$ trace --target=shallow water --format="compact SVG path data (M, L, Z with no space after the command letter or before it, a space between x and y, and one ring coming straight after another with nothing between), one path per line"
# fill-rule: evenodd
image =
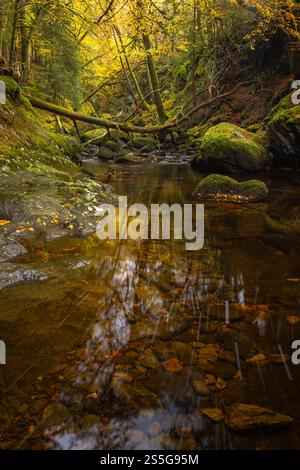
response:
M100 242L96 237L27 242L28 253L19 260L47 273L48 281L27 283L0 291L0 338L7 343L7 366L1 366L0 448L45 449L251 449L300 448L298 391L300 383L300 368L278 360L281 352L291 355L292 339L300 339L300 322L291 326L286 318L300 313L300 270L299 239L293 227L299 216L300 186L297 174L267 178L271 189L267 203L247 206L210 203L205 204L205 248L198 252L186 252L183 241ZM85 166L101 179L110 171L112 184L118 193L129 197L129 203L176 203L192 202L191 193L200 177L186 164L148 164L110 167L88 162ZM231 403L249 403L269 407L293 417L295 423L282 429L259 428L253 431L233 432L222 422L215 424L201 413L202 407L217 407L225 411ZM256 348L245 353L246 345L238 342L238 350L223 346L220 332L229 316L230 328L242 333ZM196 391L194 380L211 381L207 394ZM250 365L247 360L260 351L268 360ZM242 316L234 319L232 303L243 305ZM281 222L291 228L283 233ZM220 357L221 347L230 354ZM216 384L212 377L225 379Z

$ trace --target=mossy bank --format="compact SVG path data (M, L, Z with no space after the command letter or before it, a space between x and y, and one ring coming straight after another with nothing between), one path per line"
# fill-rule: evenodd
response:
M6 104L0 107L0 176L1 180L0 193L0 235L7 237L16 237L31 233L52 233L53 237L69 233L83 234L93 230L95 223L95 208L103 202L113 202L115 198L112 188L89 179L82 174L78 161L81 149L76 139L55 133L47 121L48 117L36 112L23 94L18 84L11 77L0 77L6 84Z

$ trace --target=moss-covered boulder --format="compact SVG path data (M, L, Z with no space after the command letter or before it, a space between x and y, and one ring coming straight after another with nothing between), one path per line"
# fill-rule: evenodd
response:
M267 127L267 136L269 140L270 150L273 156L274 167L300 167L300 105L293 105L289 96L281 100L279 104L275 107L266 121Z
M268 194L268 188L264 182L257 180L250 180L243 182L239 182L234 179L224 175L212 174L202 180L199 184L194 192L195 197L206 200L217 200L229 202L243 203L252 202L258 202L264 200Z
M204 136L211 127L211 126L208 121L207 123L203 125L199 125L192 128L188 129L187 134L188 142L191 147L196 147L200 148L202 140Z
M200 169L206 171L218 171L222 173L257 172L266 167L269 162L269 155L263 143L259 137L235 125L226 123L222 123L208 130L201 141L199 154L193 163Z
M118 143L118 142L111 140L106 140L105 143L105 147L110 149L110 150L114 152L118 152L120 149L121 148L119 144Z
M127 144L136 149L141 149L147 146L148 150L150 147L153 151L154 150L157 148L158 144L155 138L150 136L145 137L137 135L135 135L131 141Z
M115 141L121 140L122 141L125 143L127 143L130 139L130 135L124 131L119 130L115 129L111 129L109 132L109 139Z
M109 160L113 159L116 155L116 152L115 152L109 148L105 146L101 146L99 149L98 154L98 158L102 160Z
M27 108L31 108L31 105L28 99L24 96L18 83L12 78L8 76L0 76L0 81L4 82L7 98L15 103L22 105Z
M85 143L91 144L98 145L104 142L108 137L108 132L106 129L98 128L100 129L91 130L84 133L81 137L82 141Z

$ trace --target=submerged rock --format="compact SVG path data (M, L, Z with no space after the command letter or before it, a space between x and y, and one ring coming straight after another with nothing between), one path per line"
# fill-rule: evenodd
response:
M10 242L6 240L0 238L0 263L1 263L22 255L26 253L27 251L22 245L16 242Z
M200 169L205 171L236 172L257 172L266 167L270 160L268 153L263 144L257 136L235 125L226 123L221 123L208 130L201 141L200 152L196 158L194 163Z
M293 420L290 416L279 413L273 410L254 405L246 404L235 404L226 409L225 416L225 424L230 429L239 431L257 428L257 427L266 426L274 427L287 425L293 422Z
M44 422L47 427L56 426L68 420L71 415L71 413L68 408L59 403L52 403L45 408L42 417Z
M207 318L222 322L228 321L233 322L238 321L244 318L244 312L239 304L228 304L228 315L225 309L227 309L226 305L222 303L223 304L214 304L208 308L205 315Z
M185 331L189 328L190 322L186 319L178 318L174 318L167 321L159 321L143 320L132 325L131 330L130 340L133 341L146 338L160 339L165 341L177 336Z
M126 155L116 158L116 159L114 162L114 163L119 164L130 164L130 165L142 163L142 161L141 159L134 156L124 156Z
M157 359L151 349L146 349L142 354L140 358L140 364L143 366L147 368L154 369L159 367L160 365L159 361Z
M241 203L258 202L264 200L268 194L268 188L264 182L257 180L251 180L243 182L239 182L230 177L216 174L212 174L202 180L199 184L194 192L194 196L195 196L201 199L210 200L215 200L229 202Z
M115 399L120 403L122 410L126 409L128 412L139 413L141 410L150 408L157 409L161 409L162 407L161 403L157 395L147 389L143 385L136 383L125 383L121 381L113 381L111 385L111 391L113 392Z
M48 278L47 274L31 268L24 266L20 266L8 263L0 263L0 290L14 285L30 281L42 281Z
M202 382L199 380L194 380L193 382L193 386L195 390L199 395L204 396L208 396L210 393L208 386L203 382Z
M252 355L256 352L257 348L255 343L245 334L232 328L222 328L217 334L217 338L220 343L225 349L234 352L238 352L242 356Z

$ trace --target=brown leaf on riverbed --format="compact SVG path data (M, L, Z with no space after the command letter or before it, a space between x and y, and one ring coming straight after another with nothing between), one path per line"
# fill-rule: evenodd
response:
M217 408L203 408L202 407L201 412L211 420L216 423L219 423L223 421L224 417L223 411Z
M168 372L174 373L178 373L182 371L183 370L183 366L181 364L178 360L179 359L173 358L175 359L170 359L162 363L163 368Z
M252 305L240 305L240 309L241 309L245 312L250 313L259 311L260 312L269 312L269 306L265 304L254 304Z
M106 361L110 361L116 358L121 356L121 355L120 351L115 351L113 352L109 355L104 356L104 357Z
M216 383L216 388L219 390L223 390L225 389L227 385L225 381L221 378L219 377Z
M288 324L293 325L298 324L296 323L300 322L300 317L299 317L295 315L291 315L286 318L286 319L288 323Z
M263 353L260 353L255 355L249 359L246 360L246 362L250 363L265 362L267 358L266 357Z
M214 385L216 384L216 380L215 376L211 374L207 374L205 378L205 384L208 385Z

